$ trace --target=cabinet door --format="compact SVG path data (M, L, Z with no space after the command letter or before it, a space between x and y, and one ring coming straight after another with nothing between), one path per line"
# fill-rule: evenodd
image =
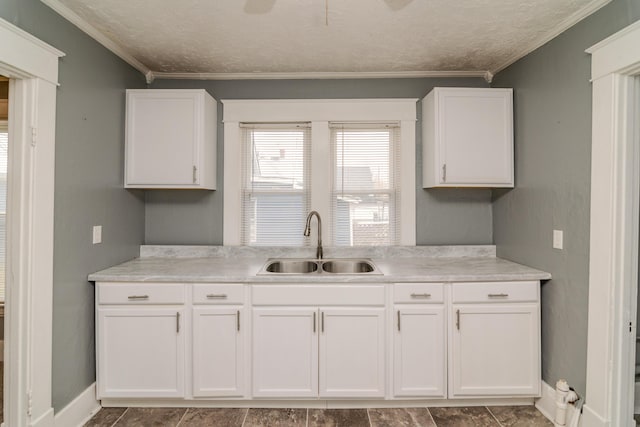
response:
M192 92L148 90L144 91L128 91L127 96L127 130L126 185L193 185L197 183L197 143L203 137L201 120L203 106L201 96Z
M384 308L320 308L320 397L383 397L385 392L385 355Z
M445 355L446 351L444 313L444 308L442 305L423 308L400 306L395 306L394 349L394 396L433 397L446 397L445 387L446 375Z
M485 305L453 305L451 325L452 351L450 362L450 397L520 395L535 396L539 394L540 376L539 306L535 304L489 304Z
M200 397L232 396L239 397L244 395L243 378L244 354L243 347L243 311L241 307L195 307L193 311L193 396Z
M98 308L97 325L97 344L98 398L125 397L184 397L184 362L185 344L183 328L184 308L139 308Z
M453 185L460 184L496 185L513 183L513 141L512 118L512 96L510 90L481 89L451 90L444 89L440 92L438 124L440 135L440 145L441 161L447 168L443 173L444 183Z
M252 330L253 338L253 396L258 397L317 397L318 391L318 361L317 308L253 308L253 326Z

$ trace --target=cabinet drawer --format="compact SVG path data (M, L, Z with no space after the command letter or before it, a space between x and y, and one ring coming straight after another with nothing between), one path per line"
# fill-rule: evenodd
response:
M240 284L195 284L193 287L193 304L244 304L244 286Z
M97 283L98 299L97 297L98 304L125 304L135 305L142 304L146 305L161 304L181 304L185 303L185 286L182 284L164 283Z
M537 302L539 298L539 282L535 281L529 281L525 282L485 282L463 283L454 283L452 286L452 303L480 303L487 302L491 303L508 302Z
M444 286L440 283L407 283L403 284L394 284L394 303L420 303L424 304L433 303L444 303Z

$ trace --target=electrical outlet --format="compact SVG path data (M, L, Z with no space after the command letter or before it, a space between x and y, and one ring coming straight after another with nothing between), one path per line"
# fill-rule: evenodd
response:
M92 240L93 244L98 244L102 242L102 226L100 225L96 225L98 226L93 226L93 238Z
M563 248L563 231L561 230L553 230L553 248L562 250Z

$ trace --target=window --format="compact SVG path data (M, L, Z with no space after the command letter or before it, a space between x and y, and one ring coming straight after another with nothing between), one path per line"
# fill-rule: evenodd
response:
M316 245L316 233L310 239L303 236L306 215L313 210L318 211L323 220L323 238L325 246L348 245L415 245L415 161L416 99L358 99L308 100L223 100L224 148L224 214L223 245L284 246Z
M331 135L333 174L332 203L331 213L334 245L358 246L381 245L393 245L398 243L397 222L398 218L399 192L396 187L398 168L396 164L399 132L399 127L395 124L378 125L374 124L343 124L331 124Z
M304 245L303 230L305 218L310 209L309 124L299 124L268 125L263 124L243 124L242 169L243 178L242 195L242 245L299 246Z

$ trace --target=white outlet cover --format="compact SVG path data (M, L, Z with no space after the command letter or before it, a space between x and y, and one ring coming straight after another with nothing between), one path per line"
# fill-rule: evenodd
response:
M563 248L563 231L561 230L553 230L553 248L562 250Z
M98 244L102 242L102 226L100 225L96 225L98 226L93 226L93 236L92 243L94 244Z

